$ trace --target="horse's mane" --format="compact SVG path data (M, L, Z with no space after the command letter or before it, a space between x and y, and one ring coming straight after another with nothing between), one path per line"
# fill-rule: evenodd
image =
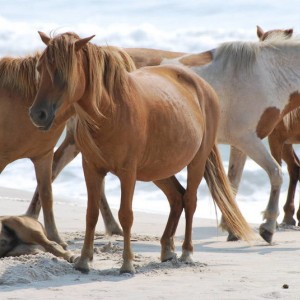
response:
M90 43L88 43L83 48L83 55L85 56L87 63L87 78L88 86L93 96L92 104L97 111L104 89L113 101L114 100L116 92L122 90L123 93L127 93L127 79L126 72L136 69L134 63L128 54L123 50L117 47L109 46L100 47ZM80 38L77 34L69 32L54 37L50 42L44 54L46 57L46 64L53 81L55 76L51 70L51 65L54 61L57 68L59 80L63 83L67 84L67 92L70 96L74 94L77 80L78 80L77 71L77 54L75 50L75 42Z
M88 42L82 49L81 54L77 53L75 49L75 42L80 38L77 34L69 32L57 36L51 39L49 44L45 51L46 64L53 81L55 80L55 75L51 71L51 65L54 61L57 68L59 80L63 83L67 85L66 90L69 98L73 96L78 82L77 69L77 58L79 54L86 60L87 64L86 68L87 84L91 98L90 104L94 111L98 122L89 115L76 102L74 105L77 115L77 142L81 145L88 144L88 146L100 155L97 147L90 133L99 127L99 118L106 117L100 110L101 99L104 93L110 100L110 107L112 112L115 107L116 99L120 94L125 98L129 93L129 88L127 72L135 70L134 63L128 54L123 50L119 48L111 46L100 47Z
M16 92L22 97L28 99L32 99L35 97L37 90L36 65L40 56L39 52L34 55L21 58L4 57L0 61L0 87L8 90Z
M223 59L224 63L224 67L227 65L231 65L235 70L244 71L250 71L257 59L258 54L266 49L272 50L276 51L282 48L287 47L294 45L300 46L300 38L288 38L279 32L280 33L274 32L265 41L249 42L240 41L234 42L228 42L222 43L219 47L215 49L213 60ZM284 51L282 51L282 55L284 58Z
M293 130L292 129L299 124L300 112L300 107L298 107L296 108L284 116L283 119L284 126L289 130Z

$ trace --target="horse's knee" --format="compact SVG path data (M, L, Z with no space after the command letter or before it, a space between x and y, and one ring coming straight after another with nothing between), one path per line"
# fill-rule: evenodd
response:
M275 187L280 188L282 184L283 180L283 178L282 171L280 166L276 166L273 171L269 174L271 183L272 186Z

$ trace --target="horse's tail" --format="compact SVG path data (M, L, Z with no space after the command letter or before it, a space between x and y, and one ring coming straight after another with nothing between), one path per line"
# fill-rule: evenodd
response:
M254 234L252 230L244 218L239 209L235 201L232 189L229 181L225 173L218 149L215 144L206 163L204 177L214 200L221 212L228 229L238 237L247 241L251 240Z

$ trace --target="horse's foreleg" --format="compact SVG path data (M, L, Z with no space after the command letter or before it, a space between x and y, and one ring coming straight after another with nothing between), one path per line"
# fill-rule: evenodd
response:
M67 164L69 164L78 154L80 152L75 142L74 133L75 121L73 117L67 122L67 129L66 136L59 148L55 151L53 160L52 171L52 183ZM101 194L100 205L100 209L104 222L107 234L111 235L116 234L123 235L122 230L119 225L116 221L111 211L106 198L105 193L104 186L103 182L103 188ZM37 219L39 215L41 207L39 199L38 187L35 192L26 214L27 215Z
M267 242L271 243L273 235L275 231L276 227L276 221L279 214L279 200L280 190L282 183L282 174L280 166L270 154L262 142L258 137L254 136L247 136L239 140L239 145L240 149L244 152L266 171L269 177L271 185L271 190L268 204L264 214L265 223L261 224L260 229L260 234Z
M57 150L55 151L53 159L51 180L53 182L67 164L69 164L78 154L80 152L76 145L74 137L75 123L74 117L67 122L67 128L66 135L64 140ZM36 219L38 218L40 212L41 206L39 199L38 187L37 187L34 194L30 204L27 210L26 215L30 216Z
M101 194L101 190L102 182L104 178L105 174L100 173L94 167L89 165L83 157L82 162L84 173L87 190L88 199L86 217L86 229L84 242L80 257L75 261L75 268L85 273L89 272L89 263L93 258L93 252L95 229L99 215L99 198Z
M33 160L34 165L38 184L38 188L39 194L44 216L44 220L45 228L47 235L49 239L55 241L63 247L66 247L67 245L60 237L57 230L54 217L53 208L53 201L51 181L51 170L53 154L51 150L47 155L37 160Z
M161 239L161 261L166 261L171 259L175 256L175 252L174 237L178 224L183 208L183 197L185 190L178 181L175 176L171 177L163 180L155 181L154 182L164 193L167 197L170 205L170 212L167 224L164 232Z
M277 162L281 165L282 158L287 164L289 176L289 185L287 197L286 202L284 206L284 211L285 213L282 224L293 225L297 224L293 217L295 210L294 203L294 199L296 187L299 175L299 160L294 152L291 144L284 144L287 134L286 128L284 126L282 121L268 137L269 144L271 153Z
M119 177L121 184L121 202L119 212L119 220L123 229L124 242L123 257L123 263L120 269L120 273L135 273L135 269L133 265L133 260L134 256L131 247L131 240L130 242L131 234L131 229L133 222L132 200L135 186L136 178L134 170L130 172L126 172Z
M287 163L289 176L289 184L288 193L285 205L284 206L284 214L285 212L284 218L282 223L288 225L296 225L296 221L293 217L295 210L294 200L297 183L299 179L299 174L300 168L299 161L296 154L295 153L291 144L285 144L283 147L283 151L282 156L283 160Z

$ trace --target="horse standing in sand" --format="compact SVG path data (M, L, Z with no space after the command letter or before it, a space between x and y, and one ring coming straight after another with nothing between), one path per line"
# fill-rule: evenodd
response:
M287 198L284 207L284 212L283 225L296 225L296 221L293 217L295 210L294 200L297 183L300 179L300 162L293 148L292 144L296 144L300 143L300 108L297 108L285 116L283 120L279 123L268 137L271 153L278 163L281 164L282 159L286 162L289 175L289 184ZM291 38L293 33L293 29L287 29L283 30L279 29L264 32L261 27L257 26L257 35L261 41L272 38L274 36L281 35L285 38ZM300 206L297 212L298 226L300 226Z
M292 33L292 29L284 30L276 30L265 32L258 26L257 33L262 43L253 43L239 42L225 43L216 49L196 54L192 54L140 48L129 48L125 49L135 63L137 67L152 66L163 64L178 64L190 67L200 75L205 76L220 94L221 107L221 125L218 135L219 143L231 144L231 150L228 173L229 179L237 192L246 159L248 155L262 167L269 175L271 186L270 198L264 216L267 222L261 225L260 233L267 242L271 242L275 227L277 217L279 213L278 203L282 178L281 169L268 152L261 140L271 132L279 122L278 129L281 125L283 116L299 104L299 99L297 95L299 75L297 55L298 41L289 42L285 41ZM289 191L293 191L298 174L298 165L296 156L286 153L291 146L285 145L282 153L287 160L292 157L290 174L291 180ZM290 218L284 217L284 222L293 224L293 220L288 222L287 219L292 219L294 209L293 204L293 193L289 193L292 200L285 205L286 216L291 214ZM273 151L272 143L273 137L278 141L275 136L276 128L269 138L272 152L278 163L281 157ZM79 149L68 156L67 151L62 155L70 162L78 153ZM102 197L106 206L106 212L110 212L103 190ZM229 234L228 240L235 240L236 236ZM106 218L108 223L113 220L110 216ZM272 36L272 41L264 38ZM296 63L292 62L296 56ZM245 111L247 113L244 121Z
M0 173L10 163L21 158L28 158L33 162L37 179L38 185L37 189L39 193L44 215L44 220L48 238L55 241L65 247L65 243L59 236L56 227L53 214L52 205L51 171L54 147L58 140L64 128L66 121L72 113L70 112L64 112L58 115L56 122L48 132L41 132L33 125L28 116L28 110L32 103L37 90L36 69L36 64L40 54L35 55L22 58L15 58L5 57L0 60ZM27 215L34 215L33 211L29 209Z
M123 230L124 240L123 263L120 272L134 272L130 235L133 220L132 201L136 180L153 181L167 196L171 208L167 225L161 240L162 247L161 254L161 261L171 259L174 255L174 243L173 238L182 210L185 209L186 227L181 259L190 263L193 249L192 242L192 221L196 205L197 189L201 180L204 175L214 198L222 212L228 227L240 236L246 239L251 235L251 231L236 205L215 143L220 111L217 96L210 86L192 72L185 68L173 66L146 68L129 73L120 63L121 57L129 57L125 52L113 47L98 47L87 42L93 37L81 39L74 33L61 34L52 39L40 32L41 39L47 46L38 63L37 69L40 75L40 83L36 98L30 110L30 116L34 124L42 129L50 128L59 112L73 105L77 115L76 140L83 156L83 167L88 192L87 223L85 239L81 255L74 266L81 271L89 271L88 263L93 257L93 243L95 227L98 219L102 183L106 174L112 171L121 181L121 199L119 218ZM173 175L186 166L188 171L187 190L183 188Z
M37 218L38 216L41 204L43 208L45 228L49 239L55 241L65 248L67 244L59 236L55 223L53 212L53 204L51 182L56 177L60 170L68 161L63 154L69 153L68 157L75 151L68 131L66 138L60 148L55 153L54 158L53 175L52 172L52 164L54 148L59 138L62 133L68 118L74 114L73 109L58 114L55 123L49 131L45 132L40 131L33 125L28 116L28 111L33 102L37 89L38 82L36 76L36 65L40 55L36 54L28 57L18 58L5 57L0 60L0 173L10 163L18 159L24 158L28 158L33 162L38 183L35 195L35 199L27 211L26 215ZM101 201L101 207L105 223L108 224L108 233L121 233L121 230L110 214L110 210L105 208L106 201ZM71 129L73 122L71 118L68 122L68 128Z

